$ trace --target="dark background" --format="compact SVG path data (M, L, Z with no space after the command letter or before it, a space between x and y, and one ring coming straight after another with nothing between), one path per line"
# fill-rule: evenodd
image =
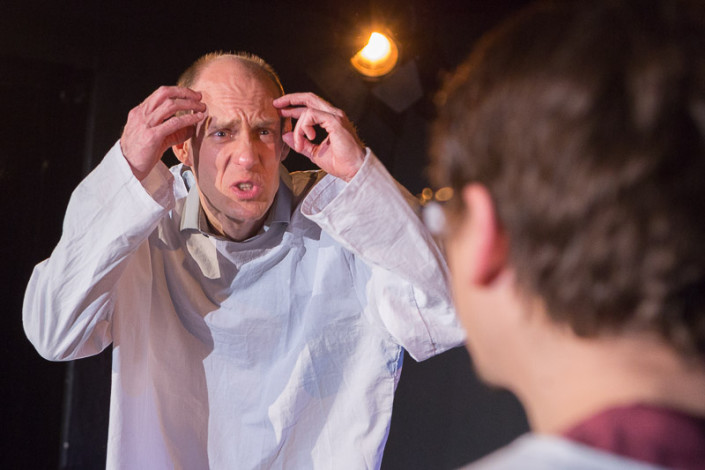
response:
M0 464L3 468L100 468L104 466L110 375L110 349L99 356L66 364L41 360L23 334L21 319L22 296L33 265L47 257L60 236L63 214L71 191L118 138L128 112L161 84L173 84L181 71L201 54L214 50L246 50L262 56L276 68L287 91L314 91L345 110L357 125L361 136L399 181L416 194L426 185L426 129L433 116L432 99L444 72L450 71L462 60L480 35L526 2L521 0L383 0L366 2L322 1L207 1L195 2L79 0L45 1L8 1L0 8L0 201L0 297L3 301L0 350L2 360ZM468 354L461 347L419 364L406 357L383 465L383 469L450 469L474 459L506 443L527 428L524 415L515 399L505 392L487 389L472 374ZM361 28L374 21L387 25L402 45L400 71L377 84L361 80L346 65L361 37ZM285 162L290 169L310 168L304 157L293 155ZM409 83L421 86L415 95Z

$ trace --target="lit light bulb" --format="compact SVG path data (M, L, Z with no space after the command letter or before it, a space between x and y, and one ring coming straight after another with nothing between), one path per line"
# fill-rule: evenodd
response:
M351 63L357 71L367 77L373 78L377 78L387 74L393 70L396 65L399 56L398 49L393 40L381 33L377 32L372 32L367 44L354 55L350 60Z
M361 56L366 59L372 62L382 60L388 57L391 51L391 47L390 42L384 35L377 32L373 32L366 46L361 51Z

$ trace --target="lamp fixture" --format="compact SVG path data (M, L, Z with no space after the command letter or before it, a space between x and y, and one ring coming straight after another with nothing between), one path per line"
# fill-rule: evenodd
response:
M398 48L393 39L383 33L377 32L373 32L370 36L368 43L353 56L350 61L354 68L360 73L366 77L373 78L379 78L391 72L396 66L399 56Z

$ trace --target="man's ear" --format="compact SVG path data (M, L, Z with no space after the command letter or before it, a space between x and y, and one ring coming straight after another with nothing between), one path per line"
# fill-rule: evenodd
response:
M285 118L282 127L281 135L283 136L286 133L292 131L292 122L291 118ZM282 146L280 154L280 162L283 162L287 157L290 151L290 147L282 140Z
M478 285L489 285L507 268L508 256L508 241L507 236L498 219L494 202L487 188L478 184L469 184L462 189L462 197L467 210L464 216L468 218L469 229L472 234L470 246L472 261L471 277L470 281Z
M175 155L180 162L187 166L193 168L193 163L191 155L191 152L189 152L190 140L185 141L185 142L172 146L172 150Z

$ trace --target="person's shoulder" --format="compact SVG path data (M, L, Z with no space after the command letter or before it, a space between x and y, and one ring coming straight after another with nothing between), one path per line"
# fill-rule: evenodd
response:
M602 451L556 436L549 436L534 434L527 434L520 437L507 446L477 461L463 467L462 470L489 470L512 469L539 470L622 470L655 470L659 468L645 463L625 458Z

